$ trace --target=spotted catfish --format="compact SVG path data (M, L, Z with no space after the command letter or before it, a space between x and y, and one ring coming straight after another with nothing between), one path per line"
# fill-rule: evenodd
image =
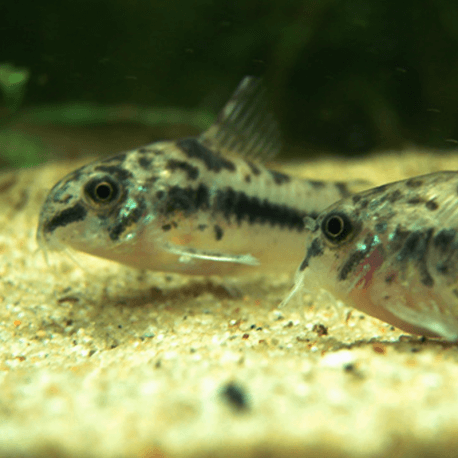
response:
M142 269L209 275L235 274L258 265L268 270L293 271L300 259L300 247L303 239L304 217L316 217L318 213L333 202L361 188L362 184L328 183L320 181L304 181L264 167L258 161L270 159L278 152L280 142L277 125L269 111L264 88L255 77L245 77L212 126L197 138L158 142L89 164L71 173L56 184L49 193L41 211L37 236L39 244L45 249L73 249Z
M296 274L296 285L290 297L302 286L309 291L327 290L347 304L411 333L429 336L440 336L450 340L458 340L458 172L445 171L408 179L371 189L344 199L327 208L316 220L308 220L306 232L306 254Z

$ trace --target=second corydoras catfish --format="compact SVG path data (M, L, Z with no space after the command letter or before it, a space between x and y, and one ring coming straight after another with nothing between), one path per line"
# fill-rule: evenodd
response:
M40 246L46 249L73 249L141 269L203 275L231 275L261 268L265 271L292 272L300 262L304 244L304 217L314 218L330 204L363 188L362 184L341 182L327 183L319 180L307 181L268 169L261 164L279 153L280 142L277 124L270 112L263 88L258 79L246 76L242 81L211 127L198 137L158 142L91 163L70 173L51 189L41 211L37 236Z
M458 340L458 171L443 171L388 184L365 191L344 199L327 208L317 219L309 220L304 235L304 241L307 246L304 257L296 275L296 285L290 297L299 289L314 293L324 290L351 306L411 333L429 336L440 336L452 341Z

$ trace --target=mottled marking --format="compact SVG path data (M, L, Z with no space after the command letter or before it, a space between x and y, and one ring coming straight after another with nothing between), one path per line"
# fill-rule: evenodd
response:
M215 225L214 227L215 237L217 241L221 240L223 238L223 234L224 234L223 230L219 225Z
M393 203L399 200L402 196L402 194L400 190L396 190L394 191L388 195L388 201L392 203Z
M193 166L187 162L173 159L170 159L167 163L166 168L172 171L173 172L177 170L181 170L185 172L187 175L188 179L193 180L197 179L199 175L199 170L197 167Z
M170 187L166 197L162 206L162 212L167 215L178 211L182 211L187 215L188 215L201 209L208 209L210 205L208 188L205 185L201 184L196 188L189 187L185 188L177 186Z
M262 200L256 197L251 197L242 192L237 192L229 187L224 190L218 190L216 196L215 211L222 212L229 224L233 216L239 225L243 221L247 221L251 224L255 223L262 224L268 223L272 226L276 225L299 231L304 230L304 220L305 214L285 205L273 204L266 199ZM317 214L308 215L316 218Z
M351 193L348 188L348 186L346 183L342 182L336 182L335 185L339 191L342 198L347 197L351 195Z
M147 157L145 156L141 156L138 160L139 166L143 169L150 169L152 161L152 158ZM142 152L142 150L139 151Z
M49 233L53 232L56 228L65 226L71 223L79 221L84 220L87 214L87 210L80 201L73 206L62 211L55 216L48 222L45 224L43 229L44 233Z
M321 189L326 186L326 183L322 181L314 180L310 180L309 182L313 188L317 189Z
M261 173L260 169L254 164L250 161L246 161L247 165L249 166L251 171L255 176L259 176Z
M440 249L444 253L450 249L450 246L454 239L456 235L456 230L452 229L443 229L437 233L433 239L433 243L436 248Z
M375 231L380 234L382 234L386 232L387 228L387 222L385 221L383 222L376 223L375 227Z
M164 224L166 225L162 225L162 230L165 231L170 231L172 229L172 225L170 224Z
M370 189L365 193L366 197L373 197L373 196L384 192L387 190L388 186L387 184Z
M434 199L427 201L425 205L428 210L433 211L437 209L438 209L439 205L435 201Z
M106 172L106 173L114 175L117 178L121 180L125 180L132 177L132 172L126 170L121 167L117 166L104 166L103 165L95 167L95 170L100 171Z
M201 224L197 226L198 230L203 231L207 229L208 227L209 226L205 224Z
M350 254L340 270L338 278L341 281L345 280L352 271L356 268L372 249L374 241L374 236L369 234L365 239L363 244L364 248L355 250Z
M269 170L270 175L273 177L274 181L277 185L281 185L285 183L287 183L291 181L291 178L287 175L277 171Z
M311 258L319 256L323 254L324 252L323 247L319 239L315 238L312 242L308 248L306 255L300 266L299 271L303 271L309 264Z
M205 165L208 170L215 172L219 172L224 169L232 172L236 170L234 163L217 154L214 153L203 145L195 138L181 139L177 142L177 146L190 158L195 158L201 160Z
M251 177L248 173L247 175L245 175L244 179L246 183L251 183Z
M408 235L403 244L397 256L397 260L400 262L404 262L410 259L418 260L424 257L426 253L427 246L427 242L432 234L432 228L427 231L413 231Z
M426 202L425 201L424 198L420 196L415 196L406 201L406 202L411 205L415 205Z
M420 280L422 284L428 287L432 287L434 285L434 281L427 268L426 261L426 256L429 243L433 233L433 229L431 228L424 231L414 231L406 238L404 243L396 258L400 263L415 262L416 265L420 274Z
M410 179L405 181L405 185L410 188L417 188L422 186L423 184L423 180L416 178L412 178Z
M117 241L122 233L130 226L135 223L141 218L144 213L146 209L146 205L144 200L139 197L136 201L136 206L128 212L124 213L125 210L122 206L119 211L118 216L116 219L116 224L109 228L109 236L112 241Z
M352 196L352 201L355 205L356 204L361 200L361 195L357 194Z
M393 252L395 252L399 251L410 233L410 231L404 229L399 225L397 225L394 231L390 236L391 240L389 244L389 250Z
M165 194L166 193L162 190L160 190L156 192L156 197L158 200L162 200L164 198Z

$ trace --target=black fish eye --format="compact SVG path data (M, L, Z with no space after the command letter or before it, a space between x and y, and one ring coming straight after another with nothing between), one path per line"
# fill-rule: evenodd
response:
M113 194L113 188L111 184L107 182L103 182L98 184L97 185L94 191L97 198L101 201L109 201Z
M94 179L90 181L85 185L84 190L87 197L93 202L97 204L104 204L111 203L117 200L120 194L120 186L114 180L109 177L101 177L103 178Z
M353 231L353 225L351 221L345 213L332 212L327 215L323 220L321 225L321 229L326 238L332 242L340 242L346 240Z

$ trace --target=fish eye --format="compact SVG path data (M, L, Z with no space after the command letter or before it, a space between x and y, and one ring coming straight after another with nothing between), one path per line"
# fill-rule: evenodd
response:
M85 195L89 198L92 203L101 204L105 204L112 203L117 200L120 194L120 187L114 180L109 177L103 177L101 178L93 179L86 184L84 188Z
M321 225L321 229L326 238L332 242L340 242L348 238L348 236L352 233L353 229L353 225L351 221L348 216L343 213L334 212L327 215L323 220Z

